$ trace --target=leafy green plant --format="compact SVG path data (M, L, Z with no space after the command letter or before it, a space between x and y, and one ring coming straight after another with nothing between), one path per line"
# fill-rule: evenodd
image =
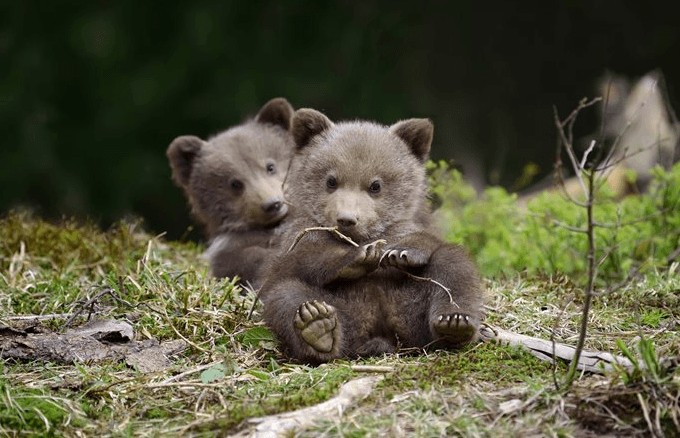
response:
M615 366L624 384L628 385L637 382L650 382L660 384L664 382L668 377L666 369L662 367L653 342L645 338L641 338L637 343L637 354L634 354L621 340L617 340L616 344L621 352L633 365L629 368L616 363Z
M496 276L524 272L531 274L564 274L577 278L585 273L586 235L572 231L583 228L586 218L584 210L573 204L558 191L546 191L526 202L526 207L521 206L516 195L497 187L489 188L477 196L458 171L450 168L445 162L429 163L431 190L440 205L435 214L447 240L461 244L467 248L477 261L483 274L487 276ZM668 258L680 245L680 164L676 164L669 172L659 168L654 169L654 179L647 194L616 199L605 187L599 187L595 197L594 214L600 226L595 230L599 275L598 285L623 280L634 270L643 271L667 265Z

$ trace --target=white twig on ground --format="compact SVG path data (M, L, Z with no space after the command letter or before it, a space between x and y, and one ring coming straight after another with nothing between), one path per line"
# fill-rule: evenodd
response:
M293 436L298 432L312 426L319 420L327 420L336 417L342 417L344 411L354 406L358 402L371 394L376 384L383 376L369 376L352 380L344 384L340 388L338 395L322 403L290 412L270 416L248 419L247 424L256 425L253 429L245 430L234 436L238 437L268 437Z
M387 373L395 371L395 368L392 366L370 365L352 365L351 367L352 371L358 372L362 372Z
M576 358L576 348L568 345L508 331L485 325L480 330L480 335L483 342L494 341L507 345L524 347L533 355L539 359L554 363L559 359L572 363L577 359L576 369L594 373L600 373L614 369L614 364L628 368L633 368L634 364L629 359L606 352L582 350Z

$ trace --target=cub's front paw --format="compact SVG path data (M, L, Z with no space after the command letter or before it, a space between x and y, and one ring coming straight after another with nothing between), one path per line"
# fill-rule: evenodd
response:
M474 318L466 314L460 313L451 313L449 314L442 314L435 318L433 325L434 330L442 339L455 345L462 345L473 340L477 333L478 323Z
M336 314L336 309L326 303L315 301L308 301L300 305L294 319L294 324L303 340L311 347L318 352L323 353L330 353L339 343L339 334L340 330Z
M369 266L375 269L379 266L381 258L383 254L383 249L387 241L380 239L365 245L361 247L361 251L358 260L361 263L366 266Z
M382 255L380 262L381 266L386 267L393 267L401 269L414 268L418 268L426 266L429 261L429 254L421 250L413 248L393 248L385 251Z

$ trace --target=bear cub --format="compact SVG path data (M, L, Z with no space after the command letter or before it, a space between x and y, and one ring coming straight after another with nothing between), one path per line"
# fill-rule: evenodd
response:
M297 150L289 178L290 184L288 196L293 209L280 254L273 261L260 295L264 305L263 318L282 342L285 353L296 360L317 363L343 357L355 357L395 352L400 348L422 348L428 346L459 347L476 339L482 317L483 291L476 268L461 247L444 242L434 234L427 199L427 186L424 165L432 143L433 125L428 119L409 119L387 127L364 121L333 123L321 112L301 108L293 115L292 130ZM316 227L333 227L353 241L356 246L332 232L321 230L304 230Z
M294 148L294 143L290 132L291 120L294 110L285 98L275 98L266 103L253 119L220 133L206 141L194 136L179 136L168 146L167 153L174 182L183 190L191 207L193 216L204 226L210 243L206 255L209 260L212 274L217 277L228 277L239 276L242 281L259 287L264 264L278 248L282 224L288 213L282 186Z

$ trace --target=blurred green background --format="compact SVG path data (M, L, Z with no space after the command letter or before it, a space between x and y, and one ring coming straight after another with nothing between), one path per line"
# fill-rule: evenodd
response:
M543 174L550 171L555 143L552 104L566 115L583 96L594 96L594 83L607 70L635 77L659 67L665 74L672 106L680 108L680 27L669 3L629 1L499 2L200 1L186 2L95 1L89 2L5 1L0 7L0 213L17 206L28 206L47 218L69 215L92 218L104 226L126 215L142 216L152 232L166 232L171 239L201 234L186 232L192 221L182 192L171 183L165 150L174 137L187 133L206 137L255 113L264 102L273 97L286 96L295 107L313 107L325 112L333 119L369 118L389 125L398 119L417 116L433 118L435 125L434 158L454 159L476 184L496 183L511 187L529 161L537 164ZM597 128L595 115L580 125L584 132Z

